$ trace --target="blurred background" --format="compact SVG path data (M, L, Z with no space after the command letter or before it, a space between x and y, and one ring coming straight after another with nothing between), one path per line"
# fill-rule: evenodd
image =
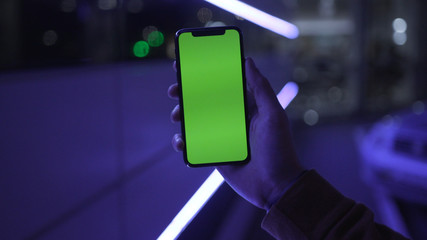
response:
M180 131L179 126L170 123L169 114L176 103L166 96L168 86L177 81L172 66L174 55L174 34L179 28L230 25L236 25L243 30L245 55L251 56L277 92L289 81L297 82L300 92L287 109L300 159L307 168L315 168L342 193L373 209L376 220L414 239L426 239L427 207L427 115L425 106L427 95L427 29L423 25L426 20L427 2L419 0L408 1L398 0L359 1L331 0L244 0L248 4L293 23L300 29L300 36L295 39L287 39L201 0L1 0L0 8L0 239L154 239L159 235L209 174L213 168L190 169L186 167L181 154L172 150L170 140L174 133ZM206 206L182 234L180 239L273 239L259 227L265 213L242 200L225 183Z

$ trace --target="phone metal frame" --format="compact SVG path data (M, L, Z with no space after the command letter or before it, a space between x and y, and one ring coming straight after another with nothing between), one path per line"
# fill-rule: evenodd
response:
M250 120L248 114L247 94L247 90L245 70L245 62L243 42L243 38L241 30L235 26L223 26L219 27L188 28L181 29L176 32L175 39L176 71L177 75L177 79L179 91L179 102L181 117L180 115L181 125L181 132L184 142L183 157L185 162L188 167L206 167L210 166L231 165L239 165L246 164L251 158L249 130L250 128ZM236 30L239 34L239 41L241 57L242 77L244 103L244 107L246 130L247 156L245 160L238 161L224 162L220 162L201 164L193 164L188 161L187 156L187 151L185 131L184 114L182 92L182 84L181 80L179 43L178 38L183 33L191 32L195 37L203 36L220 35L224 34L226 30L231 30Z

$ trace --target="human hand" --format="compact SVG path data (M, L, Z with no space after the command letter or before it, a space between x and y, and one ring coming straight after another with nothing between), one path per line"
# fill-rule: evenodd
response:
M268 210L272 203L280 198L283 191L303 170L298 161L292 141L288 118L285 112L280 105L268 81L259 71L256 67L252 59L248 58L245 63L247 86L248 113L250 120L249 134L251 151L251 159L247 164L241 165L225 165L216 167L227 182L238 194L256 206L263 209ZM182 151L184 147L184 142L181 134L174 134L172 141L173 147L178 151ZM168 94L172 99L177 99L179 95L177 84L172 84L168 90ZM178 104L172 111L170 119L174 122L179 122L180 118L180 112Z

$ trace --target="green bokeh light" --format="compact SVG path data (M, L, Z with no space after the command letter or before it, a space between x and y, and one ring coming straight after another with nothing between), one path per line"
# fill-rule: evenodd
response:
M149 46L153 47L157 47L161 46L164 42L164 34L159 31L152 31L148 36L147 41L149 45Z
M136 57L141 57L139 58L146 57L148 55L150 48L149 44L145 41L139 41L135 43L133 48L133 52Z

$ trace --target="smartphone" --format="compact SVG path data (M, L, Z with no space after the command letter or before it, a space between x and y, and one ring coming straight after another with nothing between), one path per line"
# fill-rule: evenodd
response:
M246 86L244 64L244 60L241 31L237 27L230 26L226 27L217 27L182 29L177 32L175 37L177 76L180 93L181 126L183 138L185 142L184 159L187 165L191 167L207 166L223 164L244 163L250 160L247 111L246 106Z

